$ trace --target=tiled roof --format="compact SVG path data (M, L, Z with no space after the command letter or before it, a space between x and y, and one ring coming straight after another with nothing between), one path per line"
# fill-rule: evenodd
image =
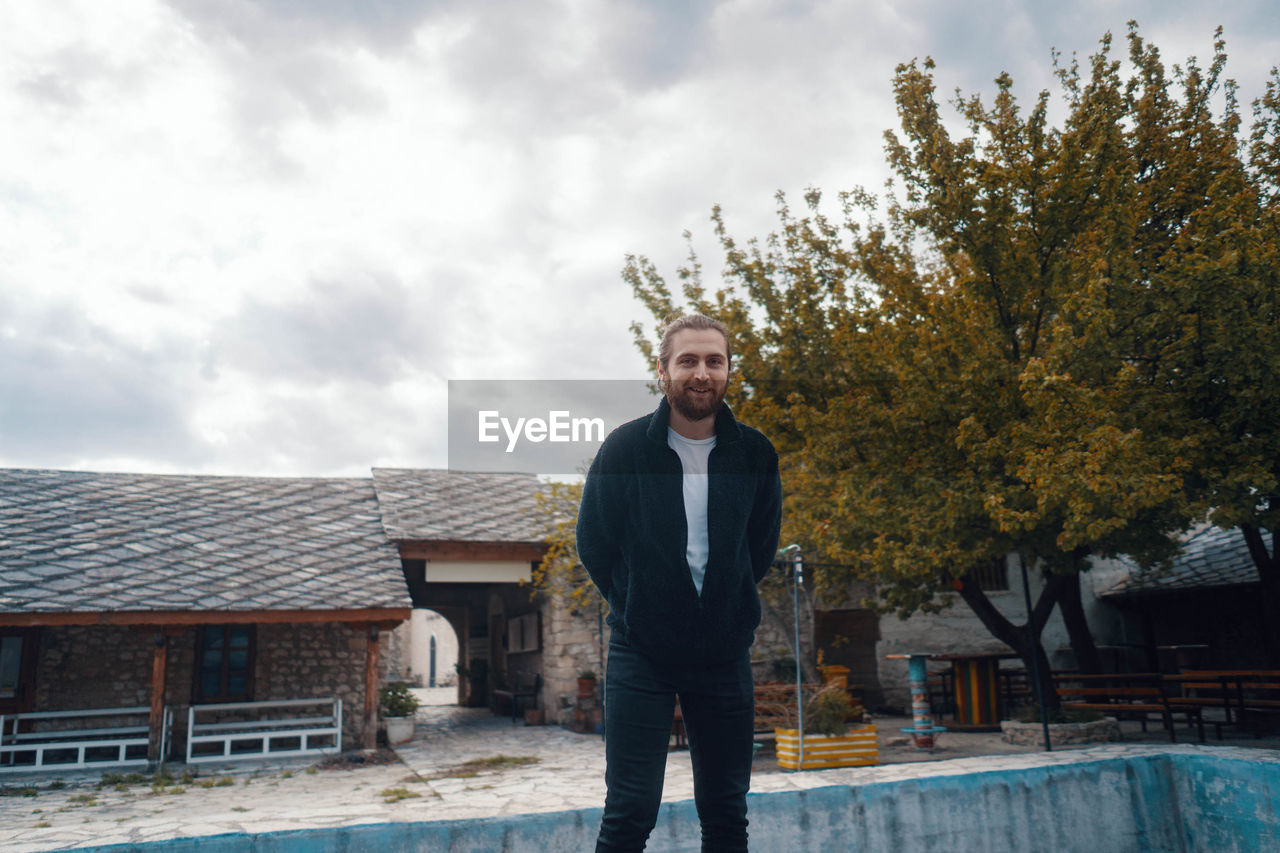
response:
M0 469L0 612L18 612L353 609L411 606L396 548L383 534L371 479L270 478L98 473L45 470Z
M374 468L373 479L386 535L396 541L436 540L487 542L534 542L543 540L543 525L537 518L535 496L541 486L536 477L528 474L459 472L447 470Z
M1188 534L1181 552L1174 560L1171 569L1163 571L1157 569L1141 570L1132 561L1122 560L1130 572L1116 583L1098 593L1100 597L1116 597L1258 583L1258 574L1240 530L1205 526ZM1264 540L1270 548L1271 535L1263 533Z

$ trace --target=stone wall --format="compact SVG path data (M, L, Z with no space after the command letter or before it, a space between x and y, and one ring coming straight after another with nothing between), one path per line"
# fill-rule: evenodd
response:
M345 749L358 747L364 724L365 679L364 674L368 635L368 629L356 629L344 624L305 623L258 625L255 701L337 696L343 701L343 736ZM394 665L393 654L383 654L380 648L380 682L385 680L388 667ZM393 632L382 631L379 642Z
M604 667L610 631L607 625L600 629L601 620L594 605L581 610L573 608L563 595L550 595L543 597L542 617L544 653L542 657L542 672L544 683L542 707L547 710L547 721L572 726L577 690L577 679L582 672L590 670L598 676L598 690L603 688Z
M751 652L753 676L756 682L794 679L794 655L795 609L789 587L785 590L762 590L762 620L756 630ZM813 642L813 612L806 597L800 601L800 640L803 657L813 663L816 655Z
M155 631L109 626L72 626L42 629L37 659L35 709L42 711L149 705ZM364 671L368 632L342 624L305 623L257 625L253 699L258 701L337 696L343 700L344 748L358 748L364 724ZM185 751L186 714L193 696L196 629L183 627L168 634L165 703L174 710L174 754ZM397 653L392 631L380 633L389 650L380 648L381 681L397 666Z
M45 711L149 705L151 678L154 650L154 633L126 627L104 626L70 626L43 629L40 633L36 673L35 710ZM188 678L185 695L178 696L171 682L165 701L188 701L191 686ZM187 648L184 661L189 674L194 652ZM171 644L169 665L173 666L174 649ZM187 630L186 635L193 639L194 633ZM181 664L183 655L177 655Z
M380 682L395 681L403 681L420 686L420 682L412 670L412 646L414 638L410 622L405 621L392 630L379 631L379 656Z

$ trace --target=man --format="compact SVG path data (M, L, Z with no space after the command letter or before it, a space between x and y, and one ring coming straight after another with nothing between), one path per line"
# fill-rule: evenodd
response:
M780 525L781 491L776 451L764 434L737 421L725 403L731 357L727 330L722 323L695 313L678 318L664 328L656 364L665 397L653 413L618 427L605 441L588 471L577 526L577 551L592 580L609 603L611 634L605 692L606 781L608 792L596 851L641 850L657 819L675 700L678 695L688 739L704 850L747 850L746 794L750 783L754 712L749 650L761 613L756 587L774 560Z

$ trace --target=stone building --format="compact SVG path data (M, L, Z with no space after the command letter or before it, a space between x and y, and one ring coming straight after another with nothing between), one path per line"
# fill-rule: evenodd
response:
M0 715L150 707L151 759L183 754L187 708L325 697L341 700L344 746L372 746L377 732L377 689L391 679L457 685L459 702L502 709L505 692L538 688L537 704L553 722L573 702L578 674L602 670L607 637L601 613L573 611L557 598L534 594L528 580L543 552L535 496L541 485L532 475L375 468L371 478L270 478L119 474L41 470L0 470Z
M371 480L148 475L37 470L0 470L0 714L150 707L150 759L159 761L165 734L181 754L187 707L228 703L330 698L342 699L344 740L350 745L374 744L377 690L387 669L398 665L379 653L388 631L410 617L410 602L395 549L382 532ZM166 708L174 717L172 733L160 731Z
M552 721L576 688L576 677L585 669L601 670L606 637L597 614L572 611L558 597L536 594L528 582L544 551L535 497L541 486L534 475L415 469L373 469L384 533L398 548L414 607L441 614L456 634L459 703L505 710L496 691L539 685L538 705ZM413 621L396 636L420 661L429 637ZM414 668L419 680L424 671Z

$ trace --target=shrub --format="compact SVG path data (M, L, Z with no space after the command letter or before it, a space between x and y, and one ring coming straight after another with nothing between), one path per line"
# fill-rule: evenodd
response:
M855 704L845 688L832 684L820 685L805 685L804 730L805 734L843 735L848 733L850 721L861 722L865 712L862 706ZM797 727L796 702L779 696L774 700L763 703L758 707L757 716L767 721L776 728L793 729Z
M410 691L408 684L401 682L393 682L380 689L380 703L383 717L401 717L412 716L419 708L419 701Z
M820 691L810 700L805 709L805 733L840 736L848 733L850 720L861 720L863 709L854 704L846 689L834 685Z

